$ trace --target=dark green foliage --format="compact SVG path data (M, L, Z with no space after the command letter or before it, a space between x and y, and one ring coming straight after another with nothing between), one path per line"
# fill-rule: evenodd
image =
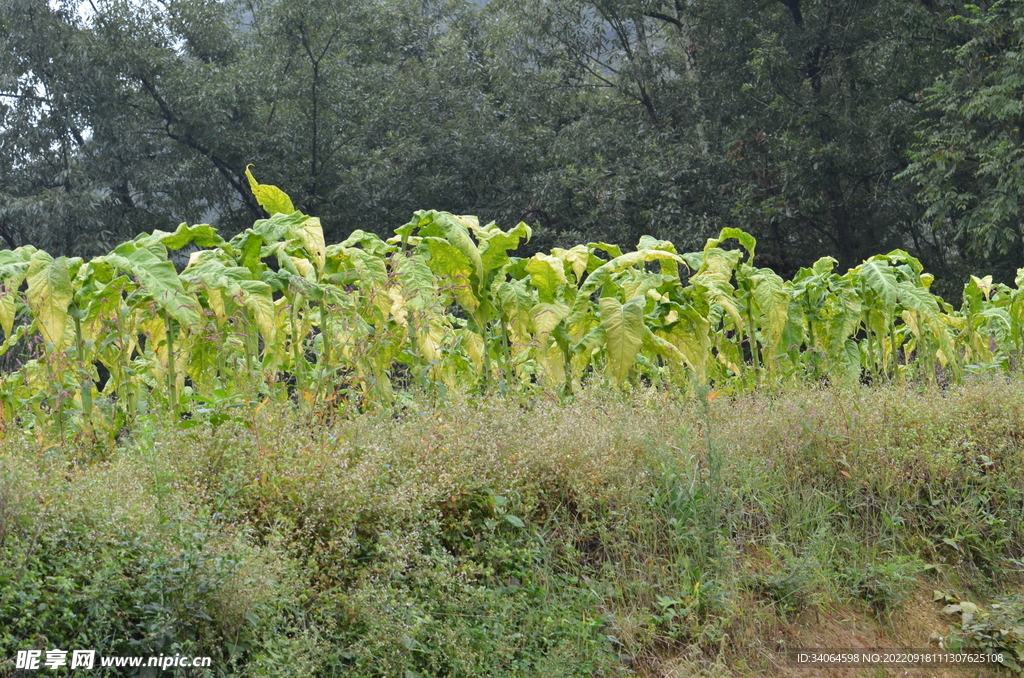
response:
M1016 54L999 48L1019 4L1007 3L973 21L950 22L964 8L955 2L769 2L532 0L524 3L233 2L99 3L85 12L75 1L5 0L0 4L0 103L0 227L18 244L32 244L57 254L97 255L133 234L188 221L214 220L229 235L261 215L242 176L247 163L295 197L297 209L322 216L329 241L358 228L384 234L414 209L431 208L535 226L537 250L584 241L635 242L646 233L692 250L724 226L739 226L761 240L760 262L787 276L827 254L849 268L873 252L902 246L943 280L963 276L958 259L969 247L1013 256L1014 174L1008 168L1016 143L1011 118ZM942 120L927 132L910 174L922 185L923 206L913 202L913 185L893 179L906 168L915 125L936 113ZM970 168L973 144L994 160L981 175ZM955 97L978 91L971 113L960 120ZM1014 262L980 258L973 271L990 263L1012 271ZM938 166L934 149L952 149Z
M999 280L1012 279L1023 254L1020 203L1023 194L1021 150L1021 96L1024 91L1024 63L1021 59L1023 4L1017 0L994 2L987 11L973 5L959 22L973 37L951 52L956 64L940 75L922 95L932 120L921 128L906 174L920 187L919 198L927 207L925 222L936 232L948 237L956 248L975 259L989 260Z

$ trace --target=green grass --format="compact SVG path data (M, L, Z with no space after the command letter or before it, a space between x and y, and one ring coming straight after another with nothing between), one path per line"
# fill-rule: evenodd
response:
M945 390L896 386L844 390L814 389L690 400L653 390L624 394L590 389L568 400L458 397L442 407L419 405L375 413L299 412L279 402L185 430L154 419L140 419L115 448L98 448L86 439L58 444L10 430L0 449L0 662L29 647L95 649L104 655L184 654L213 656L213 675L286 676L623 676L657 672L666 658L690 657L687 673L751 675L757 672L755 648L769 645L769 630L810 610L853 604L884 622L924 585L1004 598L1018 584L1024 534L1024 381L1005 378L972 380Z

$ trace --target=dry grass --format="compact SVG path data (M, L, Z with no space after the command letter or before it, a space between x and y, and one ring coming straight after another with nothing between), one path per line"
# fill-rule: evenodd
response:
M17 587L37 587L41 601L58 594L47 578L64 576L40 559L58 546L45 535L65 535L107 550L82 565L122 576L138 591L179 600L160 614L125 608L108 632L128 635L143 622L169 627L163 648L217 647L224 666L257 675L283 656L312 672L334 670L338 675L463 674L626 675L647 665L653 675L744 675L713 660L760 646L759 635L806 612L838 603L858 605L884 623L929 577L993 592L1013 583L1024 537L1024 459L1024 381L980 378L945 390L897 386L841 390L818 388L734 397L721 393L709 403L651 390L621 395L590 389L569 400L457 397L440 409L412 404L401 411L349 415L296 413L288 403L268 403L240 423L184 430L141 420L126 443L104 462L84 463L87 454L10 434L0 454L0 560L19 574L0 587L0 626L14 629L0 639L4 651L28 642L33 623L16 610ZM86 572L70 582L68 591L104 591ZM143 605L130 590L110 589L111 600ZM43 616L68 635L82 631L74 622ZM185 621L200 613L210 618L188 633Z

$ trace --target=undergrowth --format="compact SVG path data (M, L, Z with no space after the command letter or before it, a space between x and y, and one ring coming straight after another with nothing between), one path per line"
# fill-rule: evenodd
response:
M61 446L8 431L0 455L0 663L0 676L14 675L13 656L23 649L96 649L100 655L208 655L214 659L208 671L178 669L179 675L300 676L587 676L676 675L686 656L686 673L750 675L760 670L753 648L769 645L770 629L832 604L855 605L885 621L927 581L1008 601L1018 582L1024 537L1024 383L1014 378L976 379L945 389L901 386L799 390L732 397L720 392L689 400L655 389L622 394L590 389L568 400L454 397L442 407L410 402L402 409L367 413L295 411L287 402L241 407L186 428L142 418L109 450L71 442ZM992 633L965 625L960 641L992 639Z

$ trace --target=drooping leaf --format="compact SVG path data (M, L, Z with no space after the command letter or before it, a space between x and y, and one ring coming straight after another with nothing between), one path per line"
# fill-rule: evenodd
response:
M69 260L63 257L54 259L44 252L39 251L33 253L27 273L28 290L27 295L28 302L38 323L39 329L46 341L52 343L55 350L61 350L66 344L66 325L68 317L68 310L74 296L69 269Z
M3 329L5 340L12 336L13 328L17 307L16 301L18 297L19 289L26 277L32 257L37 250L31 246L10 250L0 250L0 282L3 286L0 292L0 325Z
M579 324L587 312L590 304L590 296L607 282L614 275L633 266L650 261L669 259L681 264L682 260L678 255L668 252L657 250L641 250L619 256L592 271L580 289L575 299L569 316L566 322L570 328Z
M402 292L410 307L417 310L424 310L433 302L438 289L437 280L431 269L420 256L401 254L394 255L399 259L396 267L397 279L401 286Z
M644 323L644 297L634 297L622 305L618 300L608 297L602 297L599 301L601 325L604 330L607 344L607 374L614 385L619 386L623 383L634 364L641 348L646 331Z
M873 257L853 271L859 275L869 289L873 291L881 303L880 311L891 316L896 303L898 292L895 272L886 259L878 257Z
M166 260L161 260L148 249L138 248L132 243L126 243L106 257L107 261L122 271L135 277L142 288L148 292L159 307L168 313L184 326L197 325L200 321L198 300L186 292L172 263Z
M786 326L790 303L790 295L781 277L768 269L754 269L749 278L752 284L752 290L757 312L761 318L760 329L764 337L764 344L773 348L777 347Z
M436 237L424 237L422 245L430 255L426 262L432 271L437 275L446 279L445 284L456 299L469 313L473 313L480 305L481 301L474 288L473 279L475 268L473 261L461 249L445 239Z
M396 247L383 241L379 236L357 229L350 234L349 237L337 245L330 246L333 247L349 248L358 245L368 253L381 257L396 251Z
M527 264L525 270L529 275L534 288L538 290L541 302L550 303L554 301L560 288L567 285L563 261L553 256L538 253L531 258Z
M241 291L244 305L252 314L258 329L263 336L266 344L271 344L277 341L277 333L276 310L269 285L261 281L243 280L236 283Z
M478 292L485 281L484 266L479 249L473 240L466 226L452 215L445 212L431 212L426 214L419 228L421 237L446 241L453 248L459 251L464 259L469 262L470 268L468 276L469 281L473 286L473 293Z
M569 314L569 308L563 304L540 303L531 308L531 313L536 339L540 343L536 350L537 358L544 370L546 384L550 387L557 387L565 382L565 356L556 339L556 331L561 321Z
M552 255L567 262L571 265L573 273L576 279L576 285L581 284L583 275L586 273L590 254L589 249L584 245L578 245L568 250L557 248L552 249Z
M497 294L499 306L507 321L513 342L518 345L522 345L528 341L532 322L531 310L534 304L534 298L530 293L524 281L513 281L502 282L497 290Z
M507 251L516 249L521 239L529 240L533 232L527 224L521 222L507 232L502 231L492 224L487 228L481 228L477 230L477 236L480 241L481 259L485 276L498 271L510 261Z
M746 326L736 302L735 291L726 275L714 270L707 270L694 275L689 278L689 282L696 288L701 289L709 302L719 305L731 318L736 329L740 330Z
M225 242L213 227L207 224L202 224L191 226L182 222L173 233L158 231L140 236L134 241L138 247L150 247L156 244L160 244L171 250L177 250L191 244L204 248L223 246Z
M319 219L315 217L305 217L296 230L296 234L301 241L305 249L311 256L318 269L323 269L325 261L325 241L322 227Z
M718 249L721 244L727 240L734 238L739 241L742 247L747 250L748 254L747 263L752 262L755 255L756 243L756 239L751 235L737 228L727 227L722 229L718 238L712 238L707 241L704 250L706 253L713 249Z

